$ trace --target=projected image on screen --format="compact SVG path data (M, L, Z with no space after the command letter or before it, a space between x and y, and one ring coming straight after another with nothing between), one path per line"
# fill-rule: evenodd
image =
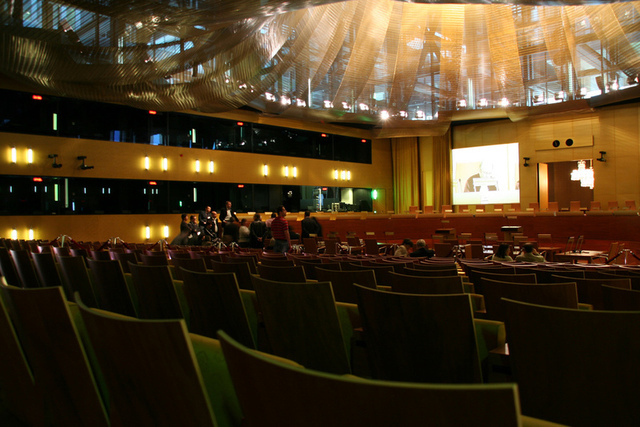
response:
M468 204L520 203L519 187L519 154L518 143L496 145L456 149L452 150L452 165L453 205Z

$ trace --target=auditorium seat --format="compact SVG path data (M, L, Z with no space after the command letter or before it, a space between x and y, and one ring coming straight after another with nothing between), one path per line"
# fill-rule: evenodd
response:
M375 381L351 376L343 376L320 373L305 368L290 360L275 358L246 348L221 332L219 337L237 394L243 409L244 420L247 425L323 427L333 425L356 426L405 426L423 423L429 424L428 420L437 420L437 424L444 427L471 425L496 425L512 427L534 422L530 417L521 416L518 404L517 386L513 384L471 385L441 385Z
M427 383L482 383L482 377L470 295L423 295L386 292L355 285L358 296L358 307L363 326L373 379Z
M219 342L196 334L188 334L184 320L140 320L89 309L79 300L78 304L88 337L105 379L110 398L111 425L165 426L194 425L211 427L240 425L242 416L223 358Z
M254 277L252 279L272 354L293 360L310 369L339 374L347 374L351 372L349 359L330 282L294 283L268 280Z
M640 371L637 367L640 356L640 312L624 312L566 309L506 300L506 326L509 343L509 359L514 379L519 386L523 414L566 425L617 426L640 425L640 412L637 407L640 394Z
M222 330L247 347L256 348L255 340L257 337L253 336L244 304L236 278L233 273L205 273L183 270L184 292L190 311L189 331L193 333L216 339L217 330Z
M179 319L185 317L178 299L178 295L171 276L168 266L148 266L131 263L129 264L132 280L132 287L135 294L136 312L139 319Z
M35 394L32 406L36 412L39 408L44 408L48 421L47 425L70 426L108 426L109 422L105 405L91 366L77 329L72 320L70 309L61 287L55 287L35 289L22 289L0 285L2 296L11 308L10 313L23 350L33 374L35 383L42 395Z

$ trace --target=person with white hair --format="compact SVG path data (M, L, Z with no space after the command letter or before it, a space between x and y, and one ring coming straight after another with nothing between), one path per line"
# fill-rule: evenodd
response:
M408 256L415 257L426 257L430 258L434 256L435 256L435 251L427 248L426 241L423 239L419 239L416 243L416 249Z

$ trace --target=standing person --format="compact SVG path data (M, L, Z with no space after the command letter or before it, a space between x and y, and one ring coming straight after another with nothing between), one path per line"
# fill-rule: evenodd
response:
M222 239L224 244L228 245L234 242L238 243L239 237L239 226L237 222L233 218L223 227L223 235Z
M180 233L169 243L172 245L186 245L188 242L190 231L189 222L189 218L187 214L181 214Z
M289 227L288 222L285 218L287 213L284 206L280 205L277 210L277 217L272 220L271 227L271 233L275 241L274 246L274 252L286 254L291 246L291 242L289 232Z
M319 237L321 236L321 227L319 223L315 217L310 217L310 211L305 211L304 218L301 222L301 232L302 238L306 238L310 237L310 234L314 234Z
M250 232L249 227L245 226L247 221L245 217L240 221L238 243L239 247L243 248L247 248L249 247L250 239Z
M259 248L259 249L263 247L263 237L265 234L267 228L266 223L261 220L260 214L256 213L253 218L253 222L249 225L250 235L250 247L253 248Z
M225 206L221 211L220 214L220 219L223 223L223 228L227 223L231 222L231 219L238 223L239 221L238 217L236 216L236 212L232 210L232 205L231 201L226 201Z
M211 218L212 226L211 228L215 236L219 238L221 236L222 226L222 225L219 219L218 220L218 215L216 211L212 211L211 213L212 219Z

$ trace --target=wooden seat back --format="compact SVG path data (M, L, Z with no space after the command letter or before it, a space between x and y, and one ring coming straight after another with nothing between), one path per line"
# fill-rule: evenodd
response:
M505 310L502 298L506 298L514 300L549 306L578 309L578 303L577 286L575 282L547 284L522 283L508 282L483 277L482 279L486 312L486 318L501 321L505 321Z
M377 285L374 270L354 270L350 271L332 270L319 267L315 269L318 281L327 281L331 282L335 301L357 304L357 297L355 289L353 285L355 283L375 289Z
M564 275L564 272L560 272L553 276L554 282L566 282L573 281L577 284L578 300L581 303L591 304L594 310L604 310L604 305L602 291L602 285L606 285L631 290L631 282L629 278L611 278L591 279L571 278Z
M393 292L403 293L424 294L451 294L464 293L463 279L459 276L420 276L395 273L390 273L391 281L391 285Z
M637 368L637 362L640 358L640 312L622 312L591 310L577 310L543 306L505 299L507 334L509 338L509 357L514 379L518 383L523 413L565 425L639 425L640 413L637 409L637 400L640 395L640 372Z
M404 294L380 291L356 285L358 296L358 308L362 321L373 378L382 380L436 383L482 383L482 378L470 295L426 295Z
M135 317L135 312L129 290L127 286L121 266L119 261L107 260L109 261L99 261L88 259L87 261L89 266L94 290L99 308L128 316Z
M260 264L258 267L259 276L264 279L268 280L288 282L306 282L306 277L302 266L292 266L282 267Z
M136 295L138 317L141 319L179 319L184 317L168 266L147 266L133 263L129 263L129 267L131 272L133 289Z
M66 296L69 300L73 298L74 293L78 292L83 300L91 307L98 307L95 293L84 258L77 256L60 256L58 260L62 276Z
M437 425L445 427L456 427L467 424L482 425L518 426L520 422L516 384L468 385L450 385L414 384L369 380L348 376L331 375L306 369L289 360L279 360L243 347L225 334L220 332L219 337L247 425L282 426L295 424L310 427L323 427L338 424L348 426L405 426L414 425L422 420L437 420Z
M330 282L294 283L267 280L259 277L252 277L253 283L272 353L295 361L310 369L339 374L350 373L350 365Z
M37 276L31 259L27 250L22 249L18 250L12 250L10 252L16 268L17 273L22 283L22 288L37 288L42 286Z
M111 425L190 425L215 426L214 414L210 404L197 361L183 320L149 320L143 321L91 310L78 300L81 314L97 359L102 369L111 399Z
M234 273L206 273L183 270L184 291L190 311L190 332L217 339L217 331L222 330L247 347L256 348L251 332L244 305Z
M22 289L0 285L0 291L7 304L20 341L33 372L35 383L40 387L44 397L45 410L52 418L52 425L80 425L105 426L109 425L104 403L76 328L72 320L68 305L61 287L55 287L35 289Z

